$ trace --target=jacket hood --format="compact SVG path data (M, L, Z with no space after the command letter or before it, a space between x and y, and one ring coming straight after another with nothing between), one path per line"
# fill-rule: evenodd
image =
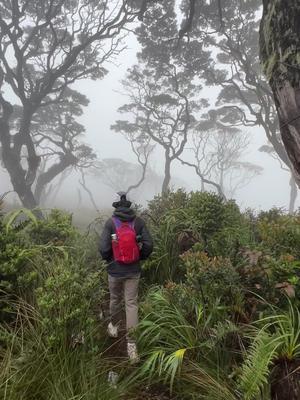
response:
M136 214L134 210L128 207L121 206L121 207L116 208L116 209L113 214L113 216L119 219L124 222L126 222L134 220L136 216Z

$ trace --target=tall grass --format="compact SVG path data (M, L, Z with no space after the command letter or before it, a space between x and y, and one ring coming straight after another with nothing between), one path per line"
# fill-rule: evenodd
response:
M1 326L1 336L3 343L0 354L0 398L4 400L73 400L77 399L94 400L118 399L126 390L125 383L120 382L116 388L111 387L107 382L108 372L112 369L117 369L121 375L127 363L116 365L113 359L108 358L105 352L107 344L103 336L99 335L99 332L86 332L85 342L78 345L61 341L59 345L50 348L44 325L40 322L43 320L36 309L20 300L15 303L16 317L14 326ZM91 336L98 337L98 346L96 346L95 341ZM90 345L94 342L94 347Z
M169 280L177 281L184 276L184 270L180 266L181 263L179 258L181 241L188 240L200 241L200 237L198 230L197 221L191 217L187 211L183 209L174 209L176 210L171 210L166 214L161 216L161 218L152 228L152 232L155 239L154 251L149 261L147 261L144 267L146 276L148 283L157 283L162 284Z

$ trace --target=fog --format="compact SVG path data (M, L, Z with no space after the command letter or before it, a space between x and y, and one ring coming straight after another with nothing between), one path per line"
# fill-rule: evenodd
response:
M114 158L119 158L132 163L137 163L136 158L130 148L130 144L122 135L111 130L111 125L121 117L117 110L126 100L121 83L127 69L136 62L136 53L139 47L134 36L130 34L125 40L127 48L120 53L113 61L104 66L110 71L102 80L84 80L77 82L73 87L80 92L86 95L90 101L83 114L79 119L86 129L86 133L83 141L92 147L100 160ZM244 187L236 191L235 198L238 204L243 208L268 209L274 206L288 208L290 192L289 179L289 174L282 169L279 163L267 154L259 151L259 148L267 143L264 131L257 127L244 128L250 139L250 145L244 160L258 165L263 168L262 173L254 178ZM62 207L70 210L81 208L94 210L95 208L88 193L84 191L79 183L80 174L74 171L63 183L60 191L52 203L46 202L46 207ZM131 199L144 206L156 194L160 192L164 165L161 151L157 145L150 159L150 168L156 176L156 182L145 181L139 190L132 192ZM201 190L200 180L192 168L182 165L176 160L172 165L172 172L171 188L175 189L181 187L187 190ZM115 190L104 183L100 178L96 178L87 174L86 179L87 188L91 191L98 210L108 209L115 196ZM9 177L4 168L1 168L0 193L12 190ZM201 96L213 100L215 95L214 88L205 87ZM17 205L17 197L12 193L7 196L7 202ZM14 98L7 92L8 98ZM299 207L299 198L295 206ZM118 190L126 190L123 186Z

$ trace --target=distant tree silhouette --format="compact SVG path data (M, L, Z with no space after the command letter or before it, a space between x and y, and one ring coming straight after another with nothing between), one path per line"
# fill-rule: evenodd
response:
M0 139L2 150L2 161L10 177L13 188L24 206L31 208L37 207L44 182L49 181L68 165L73 165L78 162L78 153L84 158L91 155L91 150L76 142L60 138L59 142L64 142L65 150L60 144L61 154L55 154L55 158L59 158L58 165L49 166L50 170L44 171L37 182L38 173L43 156L38 149L33 126L34 120L38 120L44 113L44 122L47 115L51 116L51 108L53 112L60 112L62 105L70 96L70 85L82 78L101 79L107 72L104 66L105 61L120 51L120 44L123 26L137 18L139 10L134 2L129 0L117 1L47 0L43 1L27 0L13 1L3 0L0 5L0 89ZM20 105L17 131L10 125L14 107L5 94L8 86ZM68 124L65 114L61 122L67 130ZM75 121L70 122L73 130ZM60 123L56 121L51 128ZM34 194L35 183L38 186ZM63 129L62 124L58 129Z

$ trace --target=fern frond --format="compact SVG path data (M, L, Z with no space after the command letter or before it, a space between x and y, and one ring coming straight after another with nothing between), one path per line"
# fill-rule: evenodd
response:
M262 388L268 383L269 371L272 364L277 354L277 350L281 343L280 342L277 337L274 338L263 329L259 333L250 347L245 361L242 368L242 373L240 379L239 389L242 391L244 400L250 400L257 399Z

